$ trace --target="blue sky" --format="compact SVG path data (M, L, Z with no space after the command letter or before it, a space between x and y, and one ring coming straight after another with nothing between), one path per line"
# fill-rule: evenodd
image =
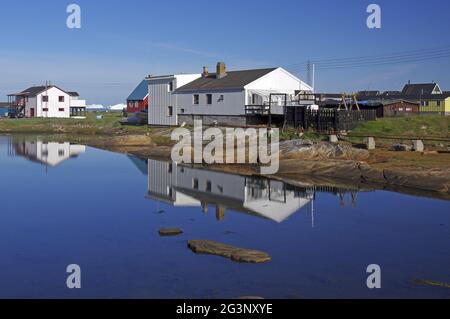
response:
M405 0L318 0L312 1L290 0L267 1L245 0L193 0L189 1L111 0L75 0L71 1L53 0L28 1L18 0L0 2L0 101L7 99L5 95L48 80L68 90L77 90L92 104L120 104L145 75L190 72L200 73L203 64L213 69L217 61L225 61L229 69L283 66L305 79L305 61L378 55L450 46L450 18L450 2L446 0L411 1ZM321 70L316 73L317 91L338 92L371 89L398 90L409 80L416 82L438 81L443 89L450 90L450 57L435 60L403 63L368 67ZM66 6L71 3L80 4L82 11L82 28L77 31L66 28ZM380 4L382 11L382 29L371 30L366 27L366 7L372 3Z

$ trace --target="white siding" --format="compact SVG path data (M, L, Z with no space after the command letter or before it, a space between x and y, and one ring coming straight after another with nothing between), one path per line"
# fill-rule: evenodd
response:
M177 96L173 92L178 88L200 77L200 75L192 74L187 74L185 75L178 75L149 79L149 110L148 114L149 120L149 124L152 125L173 126L178 125L178 109ZM169 85L172 81L173 85L173 91L169 93ZM173 114L169 117L169 106L171 106Z
M176 108L176 98L172 93L168 91L168 86L171 81L175 82L175 78L166 78L162 79L151 79L149 82L149 110L148 114L149 118L149 125L163 125L172 126L177 124L177 118L175 110ZM173 107L173 113L172 117L168 116L168 109L169 105Z
M293 75L282 68L278 68L273 71L258 79L250 84L246 85L245 89L250 90L254 89L259 90L272 90L277 92L281 92L289 94L294 94L295 90L307 90L311 91L313 89L311 87Z
M245 92L242 90L239 91L225 91L221 92L213 91L206 92L178 93L178 109L182 115L181 109L184 109L184 114L207 115L245 115ZM194 105L193 94L199 94L199 105ZM208 106L206 95L208 94L212 94L212 104ZM223 99L220 97L223 96Z
M36 102L37 106L35 116L37 117L60 118L70 118L70 95L59 89L55 87L51 87L46 91L41 93L36 96L37 101ZM43 102L42 99L43 96L48 96L48 102ZM59 102L59 96L64 96L64 102ZM48 111L43 111L44 107L48 109ZM64 111L59 111L59 109L64 109Z
M27 103L26 101L25 115L26 117L30 117L31 115L31 109L34 109L34 113L36 117L37 101L36 97L29 97Z

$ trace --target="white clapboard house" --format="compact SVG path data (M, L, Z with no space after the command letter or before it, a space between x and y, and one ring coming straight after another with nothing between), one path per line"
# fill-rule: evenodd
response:
M72 116L80 116L85 114L87 101L80 99L78 92L69 92L53 85L46 85L44 86L34 86L18 93L8 94L10 111L28 118L38 117L43 118L69 118Z
M220 172L216 172L179 165L172 163L148 159L148 198L169 204L178 207L200 207L205 213L209 206L215 206L217 218L223 220L226 210L246 213L281 223L292 215L311 202L313 196L312 192L301 193L292 188L288 188L286 184L280 181L274 181L266 179L248 177Z
M225 63L219 62L216 67L216 73L209 73L208 68L204 66L202 74L191 77L189 81L175 87L171 87L173 91L167 89L167 80L159 78L149 83L149 93L153 103L150 102L149 123L155 125L179 125L183 123L191 125L195 119L201 119L205 125L216 124L239 126L244 126L251 122L253 114L248 113L249 106L259 106L263 107L270 104L272 114L283 114L284 101L293 97L297 91L312 91L311 87L281 67L273 68L233 71L227 71ZM161 94L165 94L165 100L160 99ZM152 96L155 92L158 96Z
M149 101L148 116L150 125L161 126L174 126L178 125L178 114L179 108L177 96L175 92L177 89L197 79L202 75L199 74L181 74L177 75L149 76L147 79L149 87Z

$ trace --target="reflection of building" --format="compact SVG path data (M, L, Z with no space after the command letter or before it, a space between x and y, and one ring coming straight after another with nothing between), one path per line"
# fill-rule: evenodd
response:
M206 213L209 205L216 205L216 217L220 220L224 218L226 209L254 214L278 222L282 222L311 201L314 193L312 189L300 189L292 187L282 182L270 180L265 178L247 177L225 173L192 168L171 163L153 160L149 160L148 167L149 174L148 185L150 198L166 202L176 206L201 206Z
M30 160L36 162L51 166L56 166L68 159L76 157L86 151L86 147L82 145L74 145L67 142L62 143L54 142L32 141L24 141L22 142L14 142L14 153Z

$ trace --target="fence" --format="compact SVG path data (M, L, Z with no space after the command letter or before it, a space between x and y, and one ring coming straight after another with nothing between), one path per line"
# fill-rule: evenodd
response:
M360 122L376 120L376 110L352 110L352 111L332 109L326 109L312 110L302 107L287 106L286 111L286 124L295 128L312 129L321 132L327 132L346 131L353 130Z

